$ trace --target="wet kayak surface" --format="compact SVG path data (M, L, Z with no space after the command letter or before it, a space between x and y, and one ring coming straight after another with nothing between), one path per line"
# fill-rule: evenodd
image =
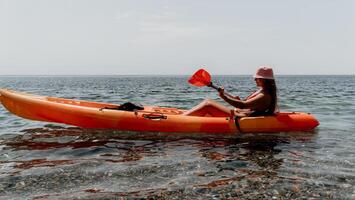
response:
M98 199L133 198L179 199L258 198L296 198L311 197L319 199L334 198L350 199L355 198L355 123L355 76L279 76L277 80L280 110L310 112L320 121L320 126L312 132L299 133L261 134L256 135L246 134L235 136L222 137L187 134L140 133L106 130L91 130L57 124L30 121L16 117L0 106L0 167L0 198L21 199L25 198L44 199ZM21 77L1 76L0 81L1 87L42 95L112 103L123 103L129 101L145 104L189 109L206 98L218 100L216 92L208 88L196 88L187 84L188 76L111 76ZM217 84L224 85L227 91L244 97L256 89L252 77L246 76L216 76Z

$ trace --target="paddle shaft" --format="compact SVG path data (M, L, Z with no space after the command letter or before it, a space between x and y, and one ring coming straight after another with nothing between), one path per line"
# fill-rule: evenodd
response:
M211 81L209 85L206 86L216 89L218 91L222 88L215 86ZM223 93L227 96L233 97L233 96L226 92Z
M206 86L216 89L218 92L220 89L220 88L216 86L215 86L211 81L209 85Z

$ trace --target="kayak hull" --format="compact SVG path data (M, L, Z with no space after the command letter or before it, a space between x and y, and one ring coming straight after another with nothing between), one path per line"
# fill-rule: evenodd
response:
M228 116L222 117L210 117L188 116L183 114L186 110L171 108L151 106L144 106L144 110L132 111L126 111L107 109L102 109L106 107L112 108L120 105L114 104L102 103L78 100L41 96L18 92L12 90L0 89L0 99L2 104L9 112L26 119L72 125L85 128L106 129L129 131L156 132L193 133L233 134L240 132L255 133L299 131L309 131L315 128L319 123L312 115L305 113L279 113L275 116L249 117L238 119L239 129L237 127L233 117Z

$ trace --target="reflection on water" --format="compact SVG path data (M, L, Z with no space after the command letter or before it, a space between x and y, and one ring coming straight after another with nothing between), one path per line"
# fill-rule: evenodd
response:
M88 130L72 127L63 127L51 125L47 125L42 128L24 129L23 134L11 137L3 135L7 140L1 140L2 151L1 160L2 169L0 194L16 197L28 195L38 199L47 198L111 198L120 197L193 198L208 194L215 198L222 198L247 196L251 198L267 198L275 196L292 197L300 197L305 194L312 195L310 188L305 187L306 179L280 172L281 165L285 165L283 153L278 147L296 142L311 143L316 135L312 133L300 133L295 136L278 134L273 136L267 135L244 135L232 138L154 133L141 133L97 130ZM291 157L292 162L298 162L296 157L303 157L301 153L290 149L286 154ZM318 195L324 193L320 190Z

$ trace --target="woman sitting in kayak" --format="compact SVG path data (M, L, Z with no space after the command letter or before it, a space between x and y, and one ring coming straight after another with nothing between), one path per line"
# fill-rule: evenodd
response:
M241 100L238 96L233 96L228 94L224 92L224 88L219 88L219 96L225 101L236 108L233 110L218 103L212 100L207 99L195 107L183 114L193 116L211 116L218 117L229 116L234 115L239 117L252 116L259 116L272 115L275 113L277 102L277 90L275 82L272 68L268 67L260 67L256 72L254 76L256 84L260 89L248 96L245 100Z

